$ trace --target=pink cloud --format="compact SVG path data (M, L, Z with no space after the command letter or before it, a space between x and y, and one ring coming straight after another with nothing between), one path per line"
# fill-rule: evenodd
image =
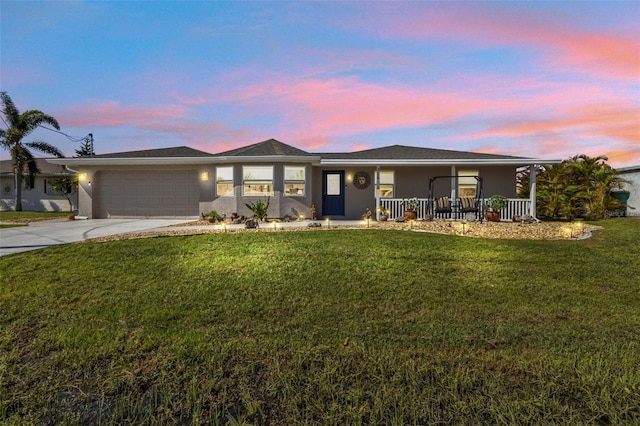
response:
M143 106L137 105L122 105L118 102L114 101L107 101L83 106L73 107L58 115L60 122L66 126L77 127L102 126L126 126L143 127L141 124L162 120L183 118L187 116L188 111L185 107L178 105Z
M640 72L640 33L624 34L591 31L575 27L572 23L557 16L545 15L528 10L524 12L494 7L485 3L481 7L465 5L460 5L436 9L430 8L427 12L410 14L412 16L393 14L386 18L394 23L386 30L390 35L417 38L441 38L458 40L482 46L491 45L519 46L538 49L548 61L555 65L569 66L575 71L601 76L637 80Z
M515 138L532 135L557 134L568 131L586 138L595 136L604 137L634 144L640 143L640 109L636 106L626 103L619 102L617 103L600 103L589 105L582 105L563 109L557 112L553 118L543 119L532 118L528 119L524 118L521 122L499 126L475 134L459 136L461 139L506 138Z

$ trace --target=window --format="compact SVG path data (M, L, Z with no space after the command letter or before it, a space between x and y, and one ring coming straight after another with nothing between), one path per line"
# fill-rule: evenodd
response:
M380 171L380 198L394 198L394 171ZM374 173L375 177L375 185L376 191L378 186L378 173Z
M216 194L219 196L234 196L233 170L233 166L227 166L225 167L216 167Z
M474 177L479 176L479 170L460 170L458 173L458 197L462 198L465 197L475 198L477 195L477 186L478 180Z
M305 166L284 166L284 196L305 196Z
M35 175L24 175L23 178L23 186L24 190L30 190L34 189L35 185Z
M243 195L248 196L273 196L273 166L243 166Z

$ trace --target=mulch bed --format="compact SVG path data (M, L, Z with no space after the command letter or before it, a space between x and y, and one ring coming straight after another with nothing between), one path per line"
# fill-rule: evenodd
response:
M370 222L369 229L392 230L402 230L456 235L469 237L499 239L553 240L566 239L579 239L588 238L593 230L603 228L585 224L581 233L575 226L572 230L570 222L541 222L537 223L503 222L469 222L464 224L458 221L435 220L437 221L428 221L398 222L393 221L381 222ZM207 221L195 221L172 226L170 230L124 234L96 238L88 241L108 241L138 238L146 238L160 236L210 234L219 233L258 232L303 232L348 229L366 229L368 224L331 226L329 230L322 221L317 221L322 227L297 226L293 227L278 227L274 229L272 223L262 223L258 229L235 228L219 229L219 225L213 224ZM197 229L180 229L194 226L202 227Z

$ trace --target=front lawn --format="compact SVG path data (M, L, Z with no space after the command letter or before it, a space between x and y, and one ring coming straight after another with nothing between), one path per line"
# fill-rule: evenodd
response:
M314 232L267 232L168 237L60 246L0 258L0 422L66 424L464 424L640 424L640 282L637 263L640 250L640 220L626 218L597 222L605 228L583 241L492 240L392 230L321 230Z
M66 218L70 216L71 212L47 212L25 211L0 211L0 222L26 222L38 220L47 220L61 218Z

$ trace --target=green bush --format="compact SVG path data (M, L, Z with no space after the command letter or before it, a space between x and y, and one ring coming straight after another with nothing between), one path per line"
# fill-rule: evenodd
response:
M270 204L270 197L265 197L265 201L258 200L254 203L245 203L245 206L252 211L254 216L261 220L266 220L267 216L268 209Z

